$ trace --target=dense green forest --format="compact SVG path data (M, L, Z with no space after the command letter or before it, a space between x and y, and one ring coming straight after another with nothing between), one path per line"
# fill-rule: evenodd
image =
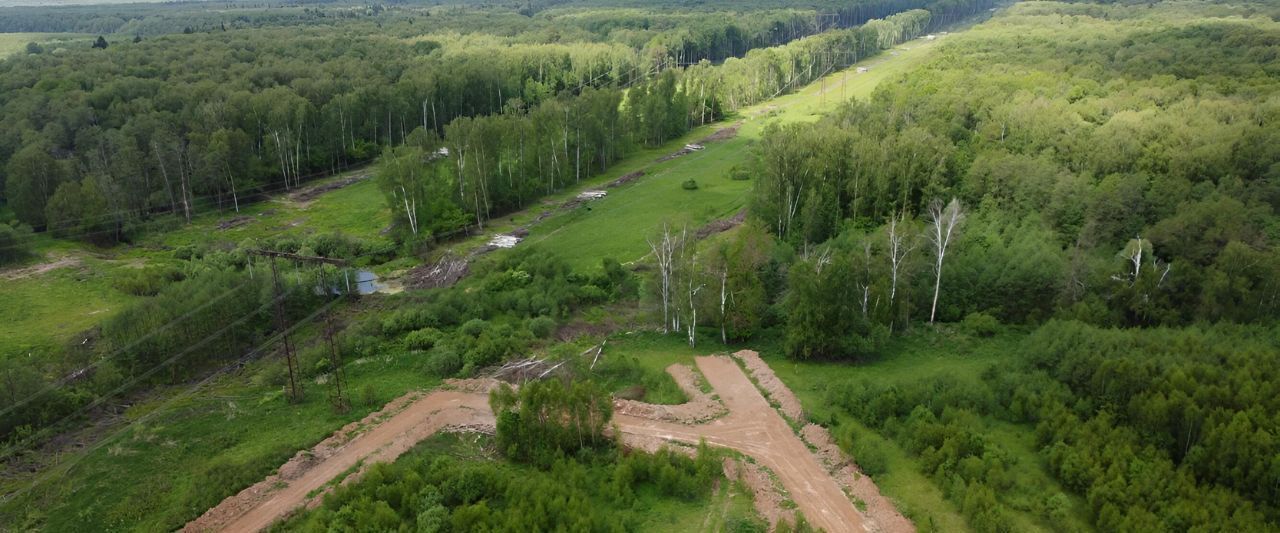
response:
M552 191L570 174L577 182L587 169L602 167L635 144L652 145L743 106L771 96L907 38L942 20L922 10L893 15L896 11L931 4L871 3L846 22L861 23L877 13L890 16L852 30L827 33L767 52L755 52L821 31L812 12L788 10L724 14L659 14L629 10L608 14L607 23L590 11L534 19L503 11L496 21L472 11L441 15L420 23L398 19L381 30L363 22L213 32L99 43L83 49L43 50L37 46L0 64L0 193L19 224L105 244L130 239L143 229L172 223L164 211L187 218L205 209L239 209L241 199L263 192L292 189L308 178L371 160L383 149L407 143L414 130L422 130L416 144L432 147L431 135L444 135L456 150L460 202L481 224L486 215L509 208L511 199L468 196L462 182L469 179L492 180L505 169L479 160L466 169L469 123L458 118L491 116L539 123L542 132L521 136L520 178L536 166ZM985 0L948 4L941 12L962 15L986 8ZM525 198L527 193L517 190L499 194Z
M585 89L575 98L546 101L525 113L515 108L503 114L456 119L445 127L443 139L432 138L431 132L415 137L413 143L388 152L380 163L378 178L402 233L412 240L453 233L471 222L482 226L487 219L525 206L529 202L609 168L609 164L640 146L654 146L742 107L768 98L921 33L929 26L930 13L914 9L849 30L835 30L780 46L762 49L714 66L705 61L683 70L667 70L651 80L631 86L626 92Z
M1248 8L1176 3L1151 7L1028 3L949 43L926 65L879 89L870 101L849 103L821 121L775 127L755 149L755 164L742 170L756 179L750 223L729 239L688 252L682 235L660 235L676 244L664 268L663 248L655 246L654 300L675 302L668 329L702 316L702 325L732 332L745 318L778 334L788 356L803 360L875 362L895 335L942 321L980 339L1014 325L1034 330L1006 361L974 383L946 376L886 385L859 378L830 382L825 399L865 429L850 429L845 442L877 471L876 438L888 438L910 454L977 531L1015 531L1014 510L1054 525L1072 513L1068 496L1023 483L1000 439L986 436L997 420L1034 428L1035 444L1050 473L1067 490L1084 498L1088 522L1103 531L1264 531L1276 527L1280 420L1274 416L1280 306L1280 160L1276 100L1280 27Z
M468 445L444 436L333 491L319 508L292 516L276 530L637 530L667 506L704 505L722 481L718 452L639 454L606 437L614 391L637 388L650 403L680 403L686 396L663 371L675 346L696 354L757 348L803 400L811 422L822 424L877 484L907 473L921 483L881 485L921 531L1272 531L1280 524L1280 29L1274 4L1246 2L1021 2L1007 7L990 0L758 0L745 3L617 0L385 5L236 3L13 8L0 14L0 31L76 31L104 37L33 46L0 65L0 283L43 284L41 266L66 260L75 283L97 283L83 259L99 253L123 264L108 283L129 299L64 345L0 350L0 461L22 476L48 466L42 447L96 435L61 433L101 416L146 421L129 407L220 375L244 388L184 409L212 429L276 402L290 372L275 356L284 329L300 339L298 373L308 388L328 383L339 369L314 321L338 317L334 351L365 373L357 415L381 405L379 369L386 369L397 395L451 377L473 377L519 356L563 361L567 374L492 394L497 434ZM171 500L146 499L151 509L117 502L63 517L39 500L85 497L64 485L30 485L0 500L0 519L30 529L112 521L118 528L175 527L258 479L296 451L357 416L344 410L283 445L260 435L205 464L189 458L218 439L172 445L187 471ZM549 207L625 173L696 199L737 184L732 210L616 223L600 231L645 232L647 250L578 249L589 269L552 251L556 232L606 204ZM363 199L382 213L361 236L286 226L165 241L144 238L236 220L245 206L305 210L276 196L353 167L370 178ZM456 285L358 297L345 284L354 268L397 276L452 259L464 266ZM932 47L924 60L879 83L869 99L837 100L825 86L880 68L909 47ZM751 137L703 147L721 166L685 168L652 159L717 128L747 125ZM821 83L822 114L791 116L771 106L809 83ZM920 367L886 380L881 370L920 354L940 352L972 371ZM526 231L553 215L542 236L505 251L484 245L485 232ZM261 250L347 261L317 268L263 259ZM637 187L610 188L608 201L656 202ZM597 364L578 357L586 344L623 346ZM145 462L112 448L106 461ZM282 300L272 282L276 266L283 268ZM923 506L906 491L939 495ZM302 411L324 393L288 405Z

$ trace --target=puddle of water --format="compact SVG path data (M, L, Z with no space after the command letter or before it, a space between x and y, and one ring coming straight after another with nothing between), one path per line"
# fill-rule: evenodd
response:
M372 294L382 288L382 285L378 283L378 276L371 271L363 270L359 270L354 275L351 281L353 290L362 295Z
M374 273L367 270L358 270L351 274L340 279L336 284L330 285L327 289L322 286L316 287L316 294L323 294L327 292L334 295L347 294L349 290L361 295L366 295L375 293L384 288L383 284L379 283L379 277Z

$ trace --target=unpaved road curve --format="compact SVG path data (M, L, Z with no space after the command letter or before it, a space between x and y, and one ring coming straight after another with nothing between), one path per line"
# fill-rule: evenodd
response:
M697 365L729 410L729 414L705 424L687 425L623 415L613 417L623 434L696 444L704 439L710 445L725 447L744 453L774 471L810 523L831 533L864 530L864 519L832 477L774 409L769 404L734 361L724 356L696 357ZM492 425L494 418L488 406L488 395L455 391L437 391L419 399L370 430L350 440L341 449L295 478L257 485L227 499L185 527L184 531L259 531L297 508L311 502L312 496L334 478L360 464L393 460L423 439L448 426Z
M810 523L829 532L860 531L864 519L828 472L732 360L722 356L696 357L697 365L731 413L710 423L693 426L621 416L615 418L622 432L696 444L703 438L709 444L733 449L752 457L775 473Z
M494 420L488 404L488 395L453 391L436 391L418 400L372 429L352 439L337 453L304 472L301 476L284 482L284 487L262 498L254 493L265 489L258 484L227 499L185 527L183 531L205 531L214 530L240 532L260 531L295 509L307 503L312 493L324 487L329 481L362 463L389 462L410 449L417 443L448 426L492 425ZM254 504L246 509L243 505L247 500Z

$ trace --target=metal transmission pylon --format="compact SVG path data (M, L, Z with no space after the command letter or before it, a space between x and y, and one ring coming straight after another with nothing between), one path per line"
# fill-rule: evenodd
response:
M344 391L345 374L340 353L337 348L334 339L335 329L331 315L326 315L325 334L329 350L331 373L330 400L334 410L340 413L346 413L350 407L349 400Z
M329 264L337 266L345 266L347 262L337 259L301 255L282 252L263 250L253 250L248 253L270 258L273 281L275 326L280 333L283 351L288 369L289 379L288 399L292 402L300 402L303 398L303 392L300 369L295 351L290 340L288 324L284 309L284 296L276 259L281 258L297 262ZM330 340L331 351L333 346Z

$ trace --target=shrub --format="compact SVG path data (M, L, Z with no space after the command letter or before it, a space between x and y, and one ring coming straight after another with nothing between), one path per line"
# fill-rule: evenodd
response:
M539 316L530 320L528 328L534 336L541 339L549 338L554 331L556 326L555 320L549 317L543 316Z
M162 288L171 283L185 278L182 272L174 268L160 267L150 267L145 269L126 270L118 275L114 284L115 288L123 292L137 296L156 296Z
M14 227L0 222L0 265L18 261L24 259L30 255L29 243L31 230L25 226L18 226Z
M430 350L439 342L442 337L442 333L437 329L428 327L413 331L406 335L403 340L405 348L411 350Z
M682 188L686 190L695 190L699 188L699 186L695 179L692 178L682 183Z
M602 303L608 301L609 295L604 290L597 286L593 285L584 285L578 290L579 302L583 304L591 304Z
M425 366L426 371L433 376L443 378L453 376L462 368L463 364L461 356L451 348L441 346L433 349L428 353Z
M851 453L854 461L864 474L874 477L888 472L888 458L884 450L888 443L878 436L868 432L857 432L854 437L851 444Z
M375 390L372 384L366 384L361 390L360 398L362 403L369 407L376 407L378 404L378 398Z
M478 337L488 329L489 323L483 319L475 318L463 324L459 329L462 334L474 337Z
M972 335L980 337L989 337L995 334L998 330L1000 326L998 319L986 313L980 312L969 313L963 320L962 325L963 330Z

